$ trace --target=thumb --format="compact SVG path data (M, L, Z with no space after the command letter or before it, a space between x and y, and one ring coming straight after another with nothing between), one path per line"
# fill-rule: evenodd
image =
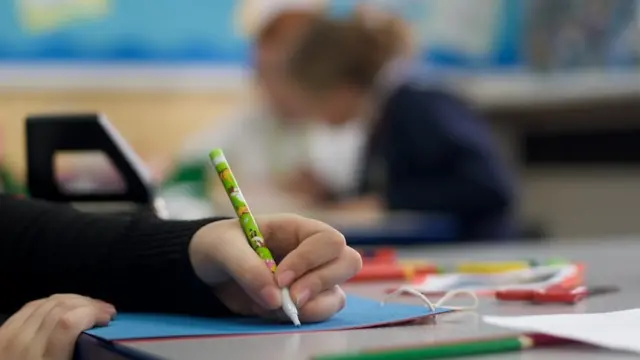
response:
M269 310L278 309L281 305L281 292L276 282L274 274L270 270L267 265L255 252L247 242L244 234L238 225L237 221L231 221L234 230L229 232L214 254L215 260L240 286L254 301Z
M229 247L228 251L225 251L224 257L221 261L230 275L245 291L252 299L267 309L272 310L281 307L281 292L276 283L274 274L270 270L265 262L259 258L250 246L246 244L244 239L238 239L243 241L236 245Z

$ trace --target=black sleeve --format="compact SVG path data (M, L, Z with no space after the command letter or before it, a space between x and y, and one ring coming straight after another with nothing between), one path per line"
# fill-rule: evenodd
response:
M388 127L392 141L386 149L387 175L386 198L387 206L393 210L405 210L467 214L488 211L502 211L510 206L512 199L511 185L505 168L493 147L493 142L482 121L472 111L456 98L443 92L415 89L405 89L392 99L385 116L391 123Z
M178 312L208 315L227 314L226 310L194 273L188 255L188 248L191 237L198 229L213 220L187 221L165 221L146 215L127 217L88 214L79 212L67 206L31 200L23 200L0 196L0 313L11 313L28 301L48 296L55 293L74 293L104 300L113 304L121 311L149 311Z

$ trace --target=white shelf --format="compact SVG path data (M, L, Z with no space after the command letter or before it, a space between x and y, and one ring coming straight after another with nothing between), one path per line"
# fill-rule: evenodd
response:
M91 91L96 90L131 91L186 92L245 91L249 83L249 70L239 67L217 67L178 65L92 65L74 66L55 64L25 65L20 64L1 64L0 69L0 91ZM611 99L622 96L640 96L640 68L636 71L620 72L614 73L588 72L552 75L503 74L497 75L461 75L454 78L454 87L480 107L504 107L536 105L550 105L569 102L579 102Z
M246 89L249 73L246 69L236 66L216 67L197 65L126 65L104 65L96 64L77 66L72 66L64 64L5 64L0 64L0 91L45 91L49 90L66 91L99 91L103 90L124 91L196 92L227 91L238 91Z
M640 69L635 72L621 72L613 73L591 72L549 75L528 75L510 74L500 75L460 76L454 83L454 87L480 107L501 107L551 105L572 102L599 101L631 96L640 98Z

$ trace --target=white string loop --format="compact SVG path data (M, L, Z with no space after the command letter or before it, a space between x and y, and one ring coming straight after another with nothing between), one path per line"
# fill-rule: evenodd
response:
M410 294L422 300L425 306L432 312L439 308L458 311L473 310L477 308L479 304L479 300L477 296L474 292L466 290L453 290L448 292L435 303L435 304L427 298L424 294L412 287L408 286L403 286L390 293L382 300L381 305L385 305L390 299L402 294ZM466 295L473 299L473 304L465 306L445 306L445 304L458 295Z

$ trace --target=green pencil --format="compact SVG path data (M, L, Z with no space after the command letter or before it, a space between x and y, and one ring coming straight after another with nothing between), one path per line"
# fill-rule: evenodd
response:
M220 149L215 149L210 152L209 156L221 181L239 220L244 233L249 244L257 254L265 263L273 274L276 270L276 263L270 251L265 245L264 238L250 209L231 170L222 150ZM297 309L289 293L288 289L284 288L282 291L283 310L296 326L300 326Z
M499 338L493 338L452 343L424 345L400 348L373 349L359 352L330 355L322 355L313 357L313 360L419 360L449 358L518 351L531 348L537 345L553 345L565 343L565 340L539 335L523 335Z

